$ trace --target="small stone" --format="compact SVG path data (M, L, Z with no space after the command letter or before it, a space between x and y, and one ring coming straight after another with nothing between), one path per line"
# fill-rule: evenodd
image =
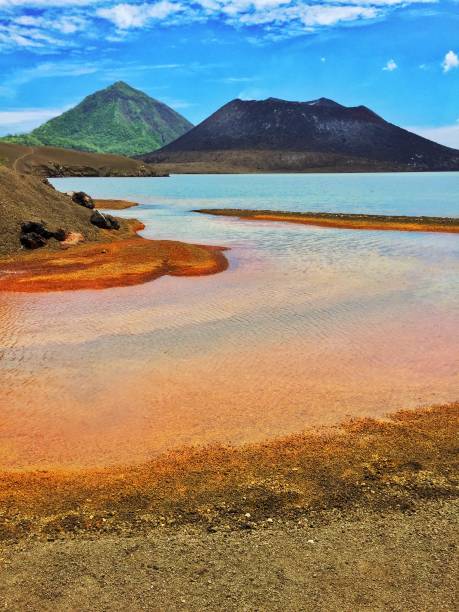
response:
M247 518L251 518L251 514L248 512L246 513L245 514L246 519Z

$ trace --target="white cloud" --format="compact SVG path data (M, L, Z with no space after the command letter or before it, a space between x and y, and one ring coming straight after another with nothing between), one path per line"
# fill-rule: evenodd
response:
M451 49L445 56L443 62L442 61L443 72L446 73L455 68L459 68L459 58L457 54L453 51Z
M238 77L233 77L229 76L231 77L225 77L218 79L214 79L215 81L226 84L234 84L247 83L251 83L255 80L257 80L257 77L242 77L244 76Z
M97 15L102 18L111 21L117 28L121 30L133 28L140 28L146 25L150 20L163 20L167 17L183 10L182 4L161 0L153 4L146 4L135 5L123 3L116 5L110 8L101 8L97 10Z
M42 16L22 15L14 20L14 23L20 26L32 27L37 28L55 30L65 34L71 34L83 29L87 26L87 20L79 16L65 16L60 18L48 19Z
M0 111L0 134L21 133L29 131L46 121L64 112L68 107L61 109L50 108L48 109L26 109L6 111Z
M398 67L398 66L394 59L390 59L383 68L382 70L391 72L396 70Z
M52 53L64 48L87 48L86 39L101 37L108 42L119 43L127 39L130 30L148 28L155 24L170 25L217 20L235 28L250 28L248 39L259 43L268 40L279 40L302 35L322 29L368 21L383 17L396 8L417 4L431 4L439 0L117 0L0 0L1 21L4 31L0 30L0 49L8 50L18 46L36 53ZM109 32L104 22L110 23ZM71 36L78 32L79 36Z
M72 7L87 6L93 4L99 4L101 0L0 0L0 8L9 8L28 7L39 8L62 7Z
M405 128L424 137L444 145L457 149L459 149L459 119L456 124L445 126L432 128L426 127L411 127Z

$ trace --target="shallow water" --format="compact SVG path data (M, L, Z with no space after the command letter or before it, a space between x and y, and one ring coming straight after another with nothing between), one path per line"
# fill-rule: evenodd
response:
M230 269L219 275L197 278L164 278L139 286L119 289L43 294L0 294L0 465L11 467L89 466L141 461L171 447L212 442L242 443L295 432L311 425L334 424L349 416L380 416L390 411L458 399L459 392L459 242L458 235L328 229L283 223L255 222L190 213L193 208L227 207L395 214L459 215L459 173L440 174L181 176L161 179L61 179L53 182L62 191L81 189L96 197L123 198L140 202L142 206L115 214L139 218L146 223L145 236L227 246Z

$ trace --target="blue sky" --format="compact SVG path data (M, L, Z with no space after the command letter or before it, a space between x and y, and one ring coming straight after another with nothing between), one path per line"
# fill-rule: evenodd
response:
M294 100L307 100L325 96L347 105L365 104L388 120L459 148L459 0L325 0L140 0L0 0L0 134L26 131L79 102L84 96L121 79L172 106L196 124L223 104L236 97L251 99L273 96Z

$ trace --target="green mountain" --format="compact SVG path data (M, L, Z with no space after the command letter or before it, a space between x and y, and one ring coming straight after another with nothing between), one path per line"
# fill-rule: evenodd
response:
M92 152L131 156L143 154L162 147L185 133L194 126L191 123L164 103L158 101L120 81L105 89L86 97L82 102L72 109L38 127L29 134L4 137L4 141L33 146L53 146Z

